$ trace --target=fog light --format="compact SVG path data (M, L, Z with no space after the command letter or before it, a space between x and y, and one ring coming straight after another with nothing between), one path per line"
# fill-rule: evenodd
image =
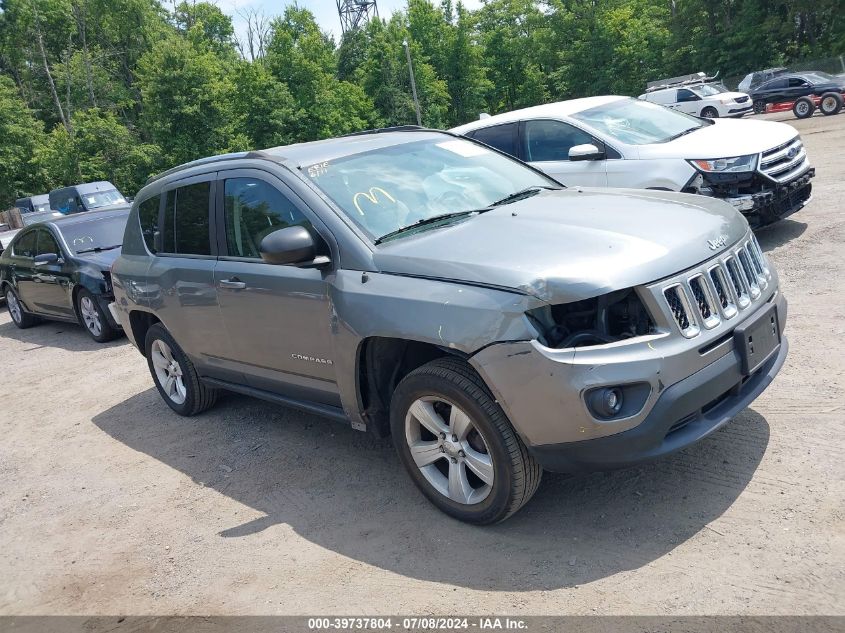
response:
M605 387L596 389L590 394L589 403L594 412L598 417L607 419L615 417L619 414L623 407L623 393L621 388L617 387Z

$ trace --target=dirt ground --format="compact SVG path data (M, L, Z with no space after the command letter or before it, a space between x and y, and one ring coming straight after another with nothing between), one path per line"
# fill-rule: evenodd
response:
M441 515L416 492L388 444L329 421L239 396L226 396L215 409L195 419L182 419L171 413L152 386L144 359L123 339L105 346L94 344L78 326L48 323L25 331L16 330L4 309L0 318L0 479L0 614L825 614L845 614L845 292L845 216L845 115L798 121L787 114L767 116L798 127L818 172L813 201L796 216L760 232L760 240L779 271L789 305L788 336L792 347L785 367L768 391L721 432L674 457L631 470L572 478L548 474L534 500L507 523L486 529L466 526Z

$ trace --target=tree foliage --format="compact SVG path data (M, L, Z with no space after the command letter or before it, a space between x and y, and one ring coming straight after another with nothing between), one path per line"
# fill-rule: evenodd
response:
M19 195L44 193L53 186L107 178L132 195L151 173L209 154L318 139L372 127L416 123L405 45L410 50L424 125L444 128L476 118L480 112L493 113L547 101L599 94L639 94L648 80L703 70L730 77L766 67L845 54L845 15L841 0L489 0L472 12L458 0L408 0L404 10L378 18L337 40L322 30L305 4L289 3L278 18L249 12L253 44L237 41L232 20L211 0L0 0L0 209Z

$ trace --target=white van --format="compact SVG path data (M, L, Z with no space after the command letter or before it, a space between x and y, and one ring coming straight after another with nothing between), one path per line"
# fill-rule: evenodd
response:
M650 91L640 96L640 99L666 106L694 116L708 118L731 117L738 118L753 111L753 104L748 94L744 93L727 91L721 84L707 83L663 88Z

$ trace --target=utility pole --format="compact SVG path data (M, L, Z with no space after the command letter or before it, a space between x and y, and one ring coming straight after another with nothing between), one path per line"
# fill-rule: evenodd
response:
M413 68L411 58L408 42L406 38L403 42L406 55L409 71L413 97L416 113L417 125L422 127L420 106L417 93Z
M378 17L378 10L376 0L336 0L339 17L343 34L357 29L374 17Z

